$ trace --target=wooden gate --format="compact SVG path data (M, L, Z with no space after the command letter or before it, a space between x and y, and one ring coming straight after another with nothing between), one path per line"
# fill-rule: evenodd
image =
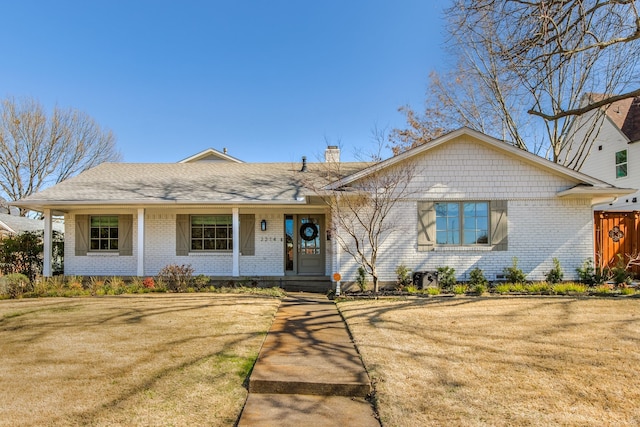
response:
M616 266L621 256L625 265L630 257L638 255L639 251L640 211L622 212L596 211L594 213L595 239L595 265L600 268ZM635 266L631 269L636 275L640 274L640 266Z

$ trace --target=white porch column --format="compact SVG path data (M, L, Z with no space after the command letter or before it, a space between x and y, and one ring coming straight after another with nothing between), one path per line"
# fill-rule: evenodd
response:
M239 260L240 239L239 232L239 210L236 206L236 208L232 208L232 234L233 256L232 273L233 277L240 277Z
M44 227L43 258L43 277L52 277L52 246L53 242L52 235L52 217L50 209L44 209Z
M137 215L138 226L137 235L137 276L144 276L144 256L145 252L144 243L145 217L145 208L139 208Z

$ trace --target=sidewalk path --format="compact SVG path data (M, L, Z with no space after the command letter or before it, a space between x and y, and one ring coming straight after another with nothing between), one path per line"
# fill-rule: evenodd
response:
M249 395L239 422L238 427L265 426L298 426L302 425L323 426L351 426L380 427L370 404L365 399L371 390L370 381L344 323L334 303L323 296L310 294L293 294L283 300L263 345L250 378Z

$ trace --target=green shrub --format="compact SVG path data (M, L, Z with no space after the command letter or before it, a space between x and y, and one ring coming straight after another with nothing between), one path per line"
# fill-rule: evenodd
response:
M579 294L585 294L588 288L586 285L578 283L561 283L552 285L552 289L553 293L560 295Z
M472 285L472 287L471 288L474 293L481 295L487 292L487 285L485 284L477 283L479 284Z
M601 295L607 295L612 293L613 291L611 286L603 284L598 286L594 287L591 292L592 294Z
M594 269L593 259L589 258L585 260L581 266L576 268L577 275L580 282L588 285L592 285L599 282L595 281L597 277L595 267Z
M552 284L558 283L562 281L564 274L561 267L559 260L557 258L553 258L553 261L552 259L554 265L552 269L547 273L546 278L547 282L551 283Z
M524 293L526 292L526 288L524 283L519 282L517 283L510 283L509 286L510 292L519 293Z
M158 278L163 281L166 285L167 290L175 292L185 292L192 282L194 269L189 265L176 265L172 264L164 267L158 274Z
M195 289L200 290L201 290L207 287L210 282L210 277L202 274L196 276L193 281Z
M429 295L433 295L431 296L439 295L441 291L440 290L438 287L429 287L424 291Z
M487 286L488 282L488 281L485 277L483 272L480 268L476 267L469 273L470 281L469 279L469 284L472 286L482 285Z
M524 283L526 280L526 276L521 269L517 267L518 262L518 258L513 256L512 261L512 267L504 267L503 272L507 281L513 283Z
M501 294L505 294L510 292L510 284L502 283L495 285L493 289L494 291L495 292Z
M419 293L420 291L417 286L413 285L409 285L404 288L404 290L407 292L411 294Z
M21 273L12 273L7 275L0 278L0 293L6 295L10 298L13 299L22 297L24 293L33 291L33 288L31 282L27 276Z
M359 266L358 271L358 275L356 278L356 283L358 286L361 292L362 292L366 291L368 282L367 279L367 274L366 270L364 266Z
M451 289L457 284L455 273L455 269L450 267L446 266L437 268L438 276L438 282L441 287L445 289Z
M467 289L467 286L464 284L456 284L452 286L452 290L455 295L460 295L466 293Z
M396 286L397 290L401 290L412 283L411 270L403 264L399 264L396 268L395 272L397 277Z
M552 291L552 287L550 283L544 282L537 282L533 283L527 284L524 287L524 291L531 294L550 294Z
M30 280L34 280L37 275L41 273L43 264L43 253L42 232L25 232L15 235L11 235L6 237L0 241L0 272L6 275L14 273L19 273L27 276Z
M636 292L637 291L633 288L630 287L620 288L620 294L623 295L634 295Z

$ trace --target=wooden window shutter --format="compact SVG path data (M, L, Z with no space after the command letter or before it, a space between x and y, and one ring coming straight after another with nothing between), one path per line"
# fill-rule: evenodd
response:
M436 240L435 237L436 227L434 203L429 201L420 201L417 203L418 209L418 251L430 251L434 249Z
M240 251L243 256L251 256L255 255L255 214L239 214L240 224Z
M490 217L491 225L491 238L490 242L492 246L492 250L499 251L506 251L508 248L508 225L507 210L508 202L505 200L490 201L491 219Z
M89 245L89 215L75 215L75 256L86 256L88 251Z
M132 232L133 224L132 215L118 215L118 240L119 256L132 256L133 251L132 244L132 238L133 240Z
M176 256L189 256L190 240L190 218L188 214L177 214L176 217Z

